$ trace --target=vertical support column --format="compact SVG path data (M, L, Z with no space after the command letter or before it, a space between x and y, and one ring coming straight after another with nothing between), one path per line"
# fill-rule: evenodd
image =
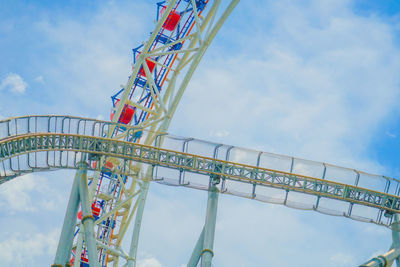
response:
M212 177L212 185L208 193L207 211L205 224L204 229L204 236L203 249L201 252L201 267L210 267L211 265L212 259L214 255L213 249L215 230L217 210L218 200L218 190L216 186L216 182ZM219 178L218 181L219 183Z
M137 249L138 247L139 237L141 225L144 209L146 199L150 181L143 181L143 185L142 185L140 194L137 201L139 201L138 208L136 212L134 227L134 230L132 236L131 245L129 253L129 258L127 262L127 267L132 267L136 266Z
M80 167L84 167L81 165L79 165L79 169L76 173L71 191L66 213L60 237L59 243L57 249L53 267L59 266L63 266L68 262L71 252L74 233L79 205L79 185L80 177L86 174L87 169Z
M187 267L196 267L200 259L201 253L203 248L204 240L204 226L196 244L191 256L187 265Z
M201 267L211 267L212 259L214 255L213 248L215 231L217 211L218 201L218 189L216 185L220 183L221 177L218 175L210 175L210 184L208 194L207 207L205 224L187 265L187 267L196 267L201 258ZM222 165L214 165L214 170L217 172L221 172Z
M400 267L400 259L399 261L400 253L400 226L399 215L395 213L394 215L393 213L394 219L394 221L391 226L392 230L392 245L389 251L386 253L382 255L373 258L360 266L361 267L383 267L392 266L393 262L395 261L397 267Z
M81 258L82 249L83 243L83 229L81 228L79 233L78 234L77 247L75 253L75 259L73 267L78 267L80 266Z
M90 266L94 267L98 266L97 255L97 250L95 238L94 233L94 219L91 208L91 203L89 193L87 175L86 176L87 168L87 163L83 161L83 167L86 171L80 176L79 183L79 193L81 201L82 211L82 222L84 229L84 236L86 247L88 251L88 255Z
M399 216L398 214L394 214L394 221L392 224L392 248L398 250L400 249L400 225ZM396 265L398 267L400 267L400 260L398 257L395 259Z

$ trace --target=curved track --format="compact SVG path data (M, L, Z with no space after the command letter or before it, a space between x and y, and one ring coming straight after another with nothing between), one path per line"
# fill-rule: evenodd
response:
M111 129L123 127L126 132L125 138L128 140L139 131L145 136L152 133L130 126L86 118L49 115L51 116L32 116L12 118L0 122L0 184L27 173L60 169L75 169L79 172L82 167L82 160L87 162L86 169L95 174L88 180L92 182L96 173L106 173L116 178L123 192L114 202L114 206L104 210L94 219L95 232L101 235L107 232L108 224L118 214L126 214L131 220L139 204L130 209L131 203L140 196L145 184L152 181L203 190L210 190L214 188L219 192L266 202L281 204L302 209L301 205L291 205L287 195L292 194L310 195L317 199L310 209L332 215L339 215L361 221L373 223L397 229L397 224L393 224L393 214L400 214L399 180L381 176L374 176L370 174L322 163L324 177L328 169L339 169L343 174L347 171L356 173L357 186L365 183L360 183L360 179L385 185L381 192L375 183L371 189L337 182L342 177L338 176L333 180L308 176L293 172L295 161L302 161L301 168L308 167L305 160L291 158L291 172L286 172L281 169L270 169L259 165L261 156L285 157L258 151L257 165L229 161L229 155L236 147L214 144L188 138L181 138L158 133L152 146L104 137ZM135 251L126 252L121 246L116 249L97 238L96 245L108 255L131 261ZM349 204L349 211L335 214L326 211L318 205L324 198ZM287 193L283 203L275 200L268 194L263 194L264 187ZM139 188L134 191L127 190L128 183L121 179L126 176L135 177ZM353 210L356 206L368 208L373 213L365 217L357 216ZM107 164L98 164L104 157L109 161L118 160L118 167L107 168ZM243 151L251 155L254 151L239 150L240 157L232 157L243 162L245 157ZM98 190L97 199L109 199L104 190ZM183 151L171 150L171 142L183 147ZM395 249L389 254L389 259L395 259L400 252ZM188 151L189 142L197 143L195 151ZM219 181L216 188L209 182L215 178ZM125 234L128 227L120 227L120 233ZM175 170L178 175L168 173L164 170ZM309 166L318 164L311 161ZM217 152L222 152L223 160ZM167 178L175 178L172 182ZM77 227L82 228L79 221ZM208 156L211 151L214 156ZM72 248L77 249L78 244ZM207 146L209 151L205 152Z
M5 181L22 174L44 169L37 160L33 160L35 165L31 165L31 153L50 152L61 152L60 156L62 157L62 152L78 152L115 157L125 161L124 168L114 171L115 174L134 175L136 170L130 167L139 162L155 166L159 166L202 174L207 176L216 175L224 179L255 185L265 186L298 192L345 201L351 203L377 208L387 212L400 213L400 197L363 188L291 173L287 173L274 170L211 158L139 144L103 138L82 135L50 133L35 133L6 138L0 141L0 160L3 161L17 158L19 167L15 168L10 160L10 167L11 173L4 168L5 175L1 178ZM78 164L62 164L61 161L57 162L55 158L51 159L47 156L45 160L48 166L46 170L62 168L79 169ZM80 156L76 154L74 162L81 162ZM102 170L97 167L88 167L89 170ZM26 164L29 169L25 170L19 166ZM26 154L25 162L20 158ZM152 177L145 177L150 180ZM224 189L219 191L223 193Z
M159 138L168 138L166 134L159 135L153 146L101 137L112 127L122 127L122 125L98 120L84 118L64 116L27 116L0 121L0 160L2 168L0 172L0 184L25 173L39 171L45 171L62 168L77 169L81 158L81 153L119 159L123 163L121 168L106 170L99 164L94 164L98 159L89 160L88 169L94 171L112 172L119 175L130 176L138 176L138 163L142 163L149 167L163 167L177 170L181 172L198 173L203 181L194 182L190 181L190 177L186 177L186 181L178 181L177 185L199 189L208 190L209 175L221 176L223 181L219 189L221 193L226 193L268 202L274 202L264 198L257 188L260 186L313 195L319 198L330 198L377 209L378 218L365 218L343 214L346 217L389 226L392 220L382 220L382 212L397 213L400 209L400 196L388 193L398 189L399 181L393 178L381 177L382 182L386 183L384 192L376 191L376 188L369 189L285 171L223 160L219 157L204 156L204 150L198 147L200 155L165 148L170 142L166 141L164 147L160 147ZM167 182L166 178L159 180L163 170L156 169L156 173L146 176L142 173L141 180L154 180L160 182ZM243 190L235 191L230 188L229 181L243 183ZM139 129L132 127L127 127L127 139L135 134ZM185 143L194 139L180 138ZM370 174L355 171L360 175L366 176ZM318 205L313 205L312 209L318 210ZM169 137L175 140L180 140L176 137ZM215 150L223 146L219 145ZM148 134L145 130L144 135Z
M155 28L146 42L134 49L132 72L125 86L112 96L113 108L112 121L129 125L133 125L148 130L148 135L144 137L139 133L126 140L134 143L142 141L146 144L153 143L157 134L166 132L180 100L192 76L204 54L223 24L240 0L231 0L229 5L222 9L220 8L221 0L172 0L157 2L156 23ZM137 208L135 218L132 245L135 261L139 239L140 227L149 185L146 181L141 185L136 184L136 176L131 182L127 176L118 178L122 181L116 184L113 192L106 193L109 200L103 199L99 208L110 207L116 205L114 196L120 196L124 192L122 184L131 183L124 188L132 193L140 186L141 194L136 204ZM118 213L112 221L116 221L116 227L108 230L108 240L104 240L104 244L119 248L125 235L117 230L126 228L132 218L128 217L127 213ZM107 132L107 137L115 139L125 139L127 133L124 127L114 127ZM95 174L90 190L96 197L99 193L97 184L103 184L104 172ZM118 257L112 257L100 251L100 264L105 265L111 262L118 267ZM81 254L79 247L76 253L78 261ZM138 174L148 175L143 169ZM104 158L98 164L105 164ZM78 239L76 243L81 243L82 239ZM113 165L120 165L116 160Z
M67 242L62 242L64 227L54 266L61 266L70 260L74 267L87 265L89 255L91 266L119 266L120 257L126 260L126 266L135 266L142 216L150 181L207 190L212 208L206 213L214 216L208 226L208 218L188 266L196 266L201 256L203 266L211 266L213 235L215 224L217 192L230 194L266 202L280 204L299 209L307 209L390 227L400 210L400 184L398 180L334 166L281 156L290 165L289 169L262 167L261 158L273 155L257 151L256 162L239 162L243 154L236 158L229 155L233 147L219 144L211 144L213 152L206 155L200 150L188 153L187 146L194 139L177 137L183 150L167 147L162 142L172 138L165 134L182 96L192 76L208 47L225 21L240 0L233 0L220 11L221 0L170 0L157 3L156 24L147 41L134 49L132 72L125 86L112 96L112 122L65 116L33 116L14 118L0 122L0 184L26 173L64 168L77 170L76 182L80 178L80 184L71 193L71 200L74 194L78 195L74 213L68 209L64 226L75 225L79 200L82 206L83 218L76 226L75 237L69 229L71 244L64 246ZM121 246L128 227L134 220L134 228L129 253ZM325 208L336 203L346 203L346 210ZM327 172L340 171L329 180ZM316 168L321 172L321 176L313 176ZM296 172L295 161L302 162ZM93 216L94 226L88 227ZM306 195L312 197L306 201L302 198ZM90 170L89 185L86 175ZM350 178L351 182L339 182Z

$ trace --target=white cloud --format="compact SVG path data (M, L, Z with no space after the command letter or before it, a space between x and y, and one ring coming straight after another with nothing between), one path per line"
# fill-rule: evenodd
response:
M239 23L230 17L210 48L189 86L175 116L170 132L180 135L199 137L203 139L220 138L225 143L326 161L369 170L380 168L379 164L365 156L372 134L386 116L394 110L398 101L398 88L399 50L392 40L394 36L391 27L375 17L364 18L356 15L349 9L349 1L310 1L306 4L289 1L255 3L242 1L235 12L247 16L246 23ZM360 263L378 248L391 245L385 228L378 236L377 226L371 225L365 230L366 224L350 221L343 218L327 217L310 212L304 213L285 208L242 199L235 200L221 195L218 218L215 248L217 266L266 266L281 266L306 265L310 259L316 260L310 266L355 266L337 262L344 248L351 250L357 246L353 260L345 255L348 262ZM152 24L145 25L152 11L138 8L114 7L100 10L96 17L87 17L84 22L62 16L54 23L50 20L41 22L42 38L58 49L53 63L46 67L46 84L56 79L60 84L53 83L57 97L63 101L55 104L80 114L98 114L104 110L106 119L110 110L103 105L129 72L129 48L140 43ZM139 251L154 251L154 254L142 256L145 266L179 266L185 257L189 256L203 225L206 193L181 189L164 188L150 194L146 208ZM28 181L26 185L4 187L10 192L1 191L0 205L3 211L10 204L17 211L23 211L27 203L42 203L36 193L41 190L35 182ZM78 102L79 108L75 109L67 102ZM68 196L60 190L65 202ZM42 205L53 210L54 205ZM374 244L363 241L373 239Z
M162 264L155 258L149 258L147 259L139 260L138 263L138 267L162 267Z
M33 202L29 193L38 188L38 184L32 175L15 179L14 179L4 184L0 187L0 207L3 207L3 209L8 209L13 212L35 211L36 209L32 204Z
M330 259L329 260L333 263L338 265L336 266L355 266L357 263L354 259L353 255L350 253L338 252L330 257Z
M100 114L101 115L96 116L96 119L99 120L104 120L104 116Z
M229 136L230 132L229 134L229 131L223 130L216 130L218 131L213 131L212 134L213 135L217 137L217 138L221 138Z
M21 94L25 93L26 89L28 86L28 84L24 81L20 75L13 73L9 73L2 81L0 85L0 90L7 89L11 92L19 94Z
M272 16L273 22L266 23L258 22L259 26L245 32L249 38L240 38L238 50L225 52L227 43L215 43L203 60L208 63L200 66L191 83L179 107L173 122L173 131L206 139L215 138L215 134L210 134L209 129L224 129L232 134L224 138L224 143L237 144L254 148L334 163L372 171L383 171L382 167L368 159L365 155L374 132L386 117L398 108L400 79L397 73L400 66L400 51L393 41L395 37L392 27L376 18L366 18L355 15L349 8L349 1L342 1L333 8L327 8L328 2L311 1L306 5L289 1L274 4L264 3ZM228 28L228 34L241 36L243 28L234 29ZM250 3L242 8L252 7ZM246 23L252 25L253 20ZM229 38L221 32L224 38Z
M30 235L22 235L18 233L12 235L8 234L8 236L3 238L0 244L0 257L2 260L2 265L10 266L25 266L30 265L32 266L37 258L44 255L49 256L53 256L57 247L57 243L60 231L59 229L54 229L49 232L45 233L34 233Z
M53 211L57 209L61 200L59 195L56 191L49 187L46 179L36 174L28 174L21 177L18 177L1 185L0 190L0 208L9 212L12 214L20 212L32 212L32 213L43 210L49 211Z
M35 82L41 83L44 84L45 82L43 76L38 76L35 78Z
M88 109L93 118L100 113L104 116L108 117L111 102L109 97L119 89L119 85L126 82L130 73L131 54L130 48L140 44L142 40L138 40L137 37L147 38L147 32L152 30L153 24L145 24L143 18L143 12L134 17L129 10L138 9L149 11L147 3L134 3L125 3L125 8L112 4L99 5L98 11L82 21L75 17L59 17L56 22L44 19L35 25L39 35L53 45L59 48L52 58L51 64L43 66L43 73L46 73L46 84L57 83L58 93L67 104L63 106L67 113L76 112L81 108L82 104ZM65 83L58 81L65 81L65 77L69 77ZM78 104L79 108L74 106Z
M392 138L396 138L397 136L397 135L392 133L388 131L387 130L386 135Z

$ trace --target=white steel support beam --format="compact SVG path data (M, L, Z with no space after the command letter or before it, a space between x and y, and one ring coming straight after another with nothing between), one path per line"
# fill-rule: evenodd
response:
M373 258L367 262L359 266L362 267L390 267L395 261L397 267L400 267L400 258L399 260L400 254L400 223L398 214L394 214L394 221L392 224L392 245L389 251L386 253L382 255Z
M203 248L201 252L201 267L211 267L212 259L214 255L213 248L215 231L217 211L218 201L218 191L217 187L213 184L209 190L208 195L207 209L206 218L204 229L204 233ZM214 183L214 181L211 182Z
M207 49L226 20L232 12L239 2L241 0L232 0L222 15L217 22L213 27L209 35L204 38L204 41L199 48L193 59L192 63L187 72L181 84L179 89L174 97L171 107L166 115L166 118L160 126L157 132L161 133L166 132L169 126L171 119L177 108L179 102L182 97L185 90L196 69ZM214 4L218 7L221 1L217 0Z
M211 178L211 185L209 189L208 194L207 206L205 223L201 233L197 242L187 265L187 267L194 267L198 266L199 261L201 260L201 267L211 267L212 259L214 255L213 248L215 231L217 211L218 201L218 190L216 186L219 182L221 180L213 175Z
M94 218L92 213L90 195L89 196L88 181L86 171L79 178L79 193L81 201L82 213L82 222L84 229L84 239L88 254L90 266L96 267L98 266L97 255L97 250L95 238L94 233ZM87 164L83 162L85 170L87 170Z
M132 194L125 199L116 203L116 206L111 210L99 218L95 221L95 224L99 224L103 221L109 217L113 215L124 205L129 202L129 201L140 193L140 190Z
M136 214L134 226L134 230L132 236L131 245L129 254L129 258L127 262L127 267L132 267L136 266L137 258L137 251L140 231L144 208L146 198L149 187L149 181L143 183L139 197L138 202L138 208Z
M315 178L277 170L273 170L260 167L259 160L256 166L252 166L228 161L229 150L234 147L229 147L224 160L160 148L160 142L156 142L156 146L152 146L103 138L104 132L95 133L92 129L98 125L113 125L108 122L104 122L88 119L57 116L40 116L46 118L46 125L55 119L60 117L59 121L76 120L77 126L93 121L93 127L83 134L79 134L79 127L68 127L68 131L72 128L71 133L66 133L62 124L62 129L49 127L48 133L37 132L32 133L29 129L37 127L21 127L13 133L2 131L3 136L0 140L0 161L9 165L0 165L0 183L5 182L17 176L36 171L51 170L66 168L77 170L77 178L86 168L92 171L100 171L100 166L88 166L84 163L79 163L81 153L109 156L122 161L130 167L114 170L120 175L134 176L135 185L128 189L129 194L124 194L125 198L114 203L121 203L136 193L130 188L136 188L136 183L146 186L152 175L146 176L139 172L139 165L143 166L142 171L146 170L146 166L160 166L207 175L217 175L223 177L227 181L235 181L253 185L253 190L248 192L248 198L257 199L255 193L255 187L263 186L322 197L375 208L379 210L378 214L388 218L384 221L368 221L390 227L392 231L393 244L388 252L369 261L361 266L389 266L399 259L400 235L399 219L396 213L400 213L400 196L389 194L389 186L382 192L351 185L325 180L326 167L331 165L323 163L323 178ZM74 267L79 266L82 244L82 237L85 233L84 228L80 227L77 245L72 248L76 250ZM204 230L196 246L194 254L198 261L199 256L203 249L209 247ZM66 165L55 162L56 153L60 153L57 158L74 154L75 158L68 160ZM128 223L122 226L118 235L125 231L129 222L133 218L136 208L141 202L137 201L128 217ZM21 121L32 123L35 116L14 119L18 125L24 125ZM392 178L380 176L387 185L391 183L398 185L400 180ZM136 260L120 250L119 244L110 248L121 251L125 259ZM55 261L55 266L63 266L68 259L68 255L60 261ZM35 154L46 152L48 157L35 158ZM0 122L7 126L2 129L8 129L12 120ZM67 215L72 221L76 221L76 215ZM220 192L225 194L226 190L222 185ZM246 196L229 192L226 192L240 197ZM68 239L63 231L61 239ZM75 194L75 200L80 201L80 196ZM112 259L115 266L118 257ZM220 145L215 144L214 153ZM287 157L293 164L294 158ZM26 160L26 166L19 165ZM12 164L14 157L18 163ZM189 138L183 138L185 144ZM135 239L139 236L136 230ZM265 152L259 152L259 157ZM184 186L191 187L189 183ZM140 220L140 215L135 221ZM213 232L206 235L212 236ZM137 214L142 214L143 210Z
M204 54L219 30L236 5L240 0L232 0L220 18L216 19L221 13L217 11L222 0L214 0L210 9L205 17L200 17L201 11L197 9L196 1L190 0L193 10L196 31L180 39L165 45L153 51L150 50L154 41L171 12L178 2L177 0L169 0L165 10L137 58L130 77L124 88L118 105L115 109L113 122L118 122L126 103L151 114L146 120L138 124L137 127L151 129L144 143L150 145L158 134L167 130L173 115L182 96L192 76ZM100 176L98 171L94 175L89 194L87 187L79 186L83 215L83 226L80 235L85 237L85 246L88 250L91 267L97 250L92 238L95 224L91 214L91 205ZM146 198L149 185L149 181L145 180L143 184L133 212L136 210L133 236L127 265L132 266L136 263L136 259L140 228ZM166 77L162 94L159 90L158 85L154 79L147 64L147 60L155 62L151 57L155 55L160 58L171 55L178 66L165 68L171 71L172 77ZM143 107L139 104L129 103L130 92L142 67L147 80L143 90L149 85L153 105L151 109ZM174 51L169 51L172 45L185 42L190 42L185 49ZM118 138L114 135L117 125L110 125L105 137L112 138ZM175 90L177 79L184 66L186 72L182 81ZM128 214L123 216L122 222L130 221L132 214ZM122 234L117 241L119 245L127 227L122 225ZM102 167L107 157L103 155L98 163ZM123 182L121 188L126 192ZM157 59L156 65L160 65ZM128 203L129 209L132 203ZM61 255L68 258L71 252L67 256ZM203 34L207 31L207 35Z
M69 201L59 242L53 266L64 266L64 264L69 264L69 259L71 255L72 245L76 223L76 221L79 205L81 202L82 212L82 216L83 231L79 234L85 236L85 242L88 252L90 264L95 267L98 266L97 257L97 252L94 234L94 218L92 214L90 197L89 194L87 174L87 169L88 165L84 160L78 163L79 170L76 173ZM80 252L79 257L80 259Z
M153 124L150 133L158 127L157 133L165 132L168 128L173 115L175 112L178 104L192 76L205 52L217 33L233 10L239 2L239 0L232 0L227 8L218 21L213 27L209 35L205 37L204 42L200 43L200 39L198 39L200 46L194 54L193 61L176 95L169 94L172 90L171 86L175 84L175 81L178 74L176 71L172 78L172 82L168 88L164 100L158 95L159 102L166 105L168 97L174 98L167 111L163 104L163 108L166 115L163 121L159 124ZM131 244L129 259L127 263L128 267L136 266L136 260L140 229L141 225L145 202L149 186L149 182L145 181L143 185L142 190L138 200L138 208L136 214L133 234ZM217 16L217 11L220 4L220 0L213 1L214 2L209 15L204 21L202 27L198 24L198 36L201 36L201 31L203 31L213 17ZM192 51L197 40L193 40L188 52L184 53L186 57L193 53ZM151 144L154 140L156 134L150 134L144 144ZM146 64L142 64L147 77L149 77L149 70ZM146 54L147 50L142 49Z
M122 242L122 238L123 238L129 225L131 222L133 217L136 212L139 202L140 201L136 201L133 207L131 212L126 221L126 224L125 224L121 226L119 234L120 238L118 241L119 242L118 245Z
M204 235L204 226L199 237L191 256L187 265L187 267L195 267L197 266L200 259L201 253L202 249L203 251Z
M76 173L75 177L71 191L69 200L59 241L54 262L53 267L60 266L64 266L68 261L71 254L72 244L74 236L74 233L79 205L79 183L80 177L86 174L85 163L79 163L79 169Z
M83 243L83 234L80 230L78 233L78 237L76 245L75 257L75 261L74 262L73 267L78 267L80 266L81 258L82 249Z
M132 74L129 79L126 85L122 96L120 100L121 102L116 111L112 122L117 122L122 112L124 105L128 99L130 93L130 89L133 85L139 71L140 67L144 62L148 52L153 42L167 18L175 4L177 0L171 0L168 5L163 15L160 19L157 25L143 49L143 53L139 55L135 65L134 66ZM112 133L114 129L111 129L110 133Z
M151 52L147 55L149 56L153 56L156 54L153 54L163 50L168 49L172 46L185 40L190 39L194 37L194 34L190 34L190 35L184 37L172 42L168 42L168 43L155 49L151 50ZM182 50L177 50L180 51Z
M201 32L201 28L199 19L199 15L197 9L195 0L191 0L193 10L194 14L195 23L196 25L197 31L196 31L199 43L201 45L203 40L202 39Z
M187 48L189 52L183 53L183 56L176 68L165 91L163 101L166 106L168 103L168 111L163 121L170 121L174 112L173 110L171 113L171 109L178 104L182 96L183 92L186 88L186 86L179 86L179 91L182 91L182 94L172 94L175 90L177 78L183 68L191 62L200 52L200 46L196 47L198 44L198 39L196 34L193 34L193 38L191 38L189 47ZM200 31L204 31L208 25L211 29L209 22L214 20L217 15L218 7L220 6L221 0L215 0L211 8L203 22L200 28ZM145 143L150 145L153 140L154 136L152 135L147 138ZM150 131L154 132L160 125L158 124L152 124ZM197 49L195 53L189 51L193 49ZM207 46L211 43L204 44L203 42L202 46Z
M198 51L198 48L194 48L190 49L184 49L171 51L159 52L157 53L153 51L147 55L150 56L159 56L175 54L190 53ZM170 68L157 62L149 59L151 61L158 64L158 65L163 66L166 68Z
M116 255L117 255L123 258L128 258L128 255L121 250L119 250L112 248L111 247L104 244L99 241L97 241L97 246L106 250L110 251Z

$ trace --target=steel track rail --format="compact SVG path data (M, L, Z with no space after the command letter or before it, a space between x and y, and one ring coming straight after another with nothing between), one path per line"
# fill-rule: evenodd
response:
M216 175L223 179L260 186L264 186L329 198L379 209L389 213L400 213L400 197L376 191L354 186L316 178L232 162L154 147L150 146L111 139L74 134L44 133L34 133L4 138L0 140L0 163L3 169L0 175L0 183L7 181L15 177L31 171L49 170L62 168L77 169L77 164L73 162L66 164L40 164L30 165L28 161L23 165L23 160L27 161L32 160L34 153L57 151L61 153L75 152L105 155L122 159L126 164L119 172L128 175L135 171L130 169L131 162L138 162L154 166L160 166L204 175L205 180L211 175ZM89 170L101 170L89 166ZM28 167L23 170L22 166Z

